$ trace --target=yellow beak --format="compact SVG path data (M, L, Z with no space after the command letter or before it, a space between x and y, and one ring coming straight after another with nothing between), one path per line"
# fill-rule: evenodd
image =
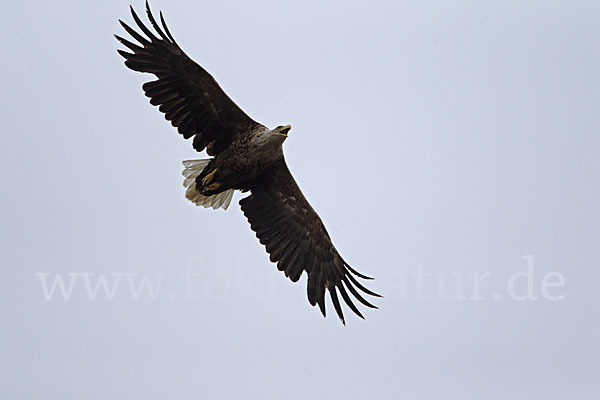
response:
M283 126L280 130L280 132L286 132L284 133L280 133L282 136L287 137L288 137L287 132L292 129L291 125L285 125L287 126Z

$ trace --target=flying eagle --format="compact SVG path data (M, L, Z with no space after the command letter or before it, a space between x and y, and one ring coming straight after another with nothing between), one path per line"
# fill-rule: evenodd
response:
M260 242L265 246L271 261L295 283L305 270L308 276L307 294L310 305L318 305L325 317L325 292L328 291L337 315L345 325L344 317L338 296L338 292L350 309L360 317L365 318L352 301L348 291L362 304L371 308L377 308L362 297L357 288L368 295L381 297L357 281L354 276L364 279L372 279L354 270L340 255L334 246L320 218L305 198L291 174L285 161L282 146L292 126L279 126L272 130L255 121L242 111L225 93L210 74L186 55L175 41L160 12L161 27L153 16L146 1L147 16L155 32L151 31L140 19L130 6L133 19L146 38L119 19L121 26L139 43L134 43L119 36L114 36L132 52L117 50L125 59L125 65L135 71L153 74L158 79L145 83L142 87L151 104L158 108L185 139L193 138L193 148L199 152L206 149L209 159L184 161L184 184L187 198L198 206L228 209L234 190L252 193L238 203Z

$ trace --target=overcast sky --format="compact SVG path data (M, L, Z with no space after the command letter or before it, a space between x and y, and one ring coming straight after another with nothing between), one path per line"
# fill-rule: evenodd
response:
M152 1L154 11L162 9L171 31L185 52L211 72L225 90L251 117L271 127L288 123L294 126L284 147L288 164L304 193L324 221L340 253L355 269L377 278L367 286L384 295L361 321L346 308L347 326L342 326L330 305L326 320L306 300L306 278L293 285L269 260L238 207L239 193L228 211L199 209L184 198L181 160L206 157L192 149L143 95L140 85L152 77L125 69L113 34L126 35L116 20L132 21L126 1L21 1L5 4L1 28L0 103L2 114L0 285L0 397L7 399L183 399L240 398L521 399L596 399L600 389L599 311L598 288L600 101L600 3L593 1ZM93 290L103 278L114 291ZM132 5L143 15L142 0Z

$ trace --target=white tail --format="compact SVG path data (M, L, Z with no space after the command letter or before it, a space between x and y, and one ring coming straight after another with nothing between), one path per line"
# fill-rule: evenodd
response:
M208 208L210 207L214 209L222 208L226 210L230 204L233 196L234 189L230 189L218 194L210 196L205 196L196 190L196 185L195 180L209 163L212 159L203 159L199 160L189 160L183 161L184 167L185 167L182 173L185 178L183 183L186 188L186 198L193 202L198 206L202 206Z

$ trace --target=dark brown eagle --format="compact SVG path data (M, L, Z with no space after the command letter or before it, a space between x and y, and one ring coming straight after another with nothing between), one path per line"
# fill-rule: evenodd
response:
M126 60L124 65L135 71L154 74L158 79L145 83L142 87L151 104L158 108L185 139L193 138L193 146L199 153L205 149L210 159L184 161L186 197L199 206L227 209L235 189L252 194L238 202L253 231L270 255L270 260L295 283L305 270L308 276L308 300L313 307L318 304L322 314L326 315L325 292L329 291L330 298L341 321L345 323L338 293L353 312L364 318L352 301L348 291L362 304L371 308L377 308L362 297L357 288L368 295L381 297L359 283L353 275L365 279L373 279L359 273L348 265L336 250L320 218L305 198L286 165L282 147L292 126L280 126L271 130L246 115L225 93L210 74L186 55L174 40L160 12L161 27L154 18L146 1L147 16L155 32L144 25L131 7L133 19L145 37L123 22L119 21L125 30L136 40L137 44L115 35L118 40L132 52L117 50Z

